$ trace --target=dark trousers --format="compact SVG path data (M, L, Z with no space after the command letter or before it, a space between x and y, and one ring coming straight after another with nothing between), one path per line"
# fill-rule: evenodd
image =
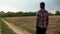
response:
M37 29L36 34L46 34L46 28L42 28L38 27L37 26L36 31Z

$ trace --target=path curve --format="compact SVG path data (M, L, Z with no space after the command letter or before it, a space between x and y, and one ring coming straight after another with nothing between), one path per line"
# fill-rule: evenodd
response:
M13 30L16 34L31 34L26 31L20 29L16 26L12 25L14 24L9 23L2 18L0 19L5 22L6 26L7 24L9 28Z

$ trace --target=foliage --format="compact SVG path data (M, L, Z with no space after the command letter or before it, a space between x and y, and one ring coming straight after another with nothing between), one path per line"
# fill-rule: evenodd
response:
M50 12L48 14L49 15L55 15Z
M0 17L4 17L5 16L5 12L1 11L0 13Z
M0 18L1 28L1 33L4 34L17 34L11 30Z
M22 12L22 11L14 13L15 12L10 12L10 11L6 13L2 11L0 13L0 17L15 17L26 16L36 16L36 13L38 12ZM55 14L56 15L60 15L60 12L58 11L56 11ZM55 15L53 14L50 12L47 14L51 15Z
M58 11L56 11L55 15L60 15L60 12Z

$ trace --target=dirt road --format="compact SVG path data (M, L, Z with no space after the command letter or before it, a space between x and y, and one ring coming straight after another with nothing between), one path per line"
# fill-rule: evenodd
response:
M8 25L10 29L11 29L17 34L31 34L21 28L17 28L19 27L12 25L14 24L9 23L3 19L1 17L2 21L4 21L6 25Z

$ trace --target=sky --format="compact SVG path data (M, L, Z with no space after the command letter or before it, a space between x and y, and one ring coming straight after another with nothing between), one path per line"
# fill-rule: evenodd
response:
M60 12L60 0L0 0L0 11L9 12L7 11L16 12L20 11L27 12L32 11L33 12L37 11L41 8L39 8L39 3L41 2L45 2L46 6L47 7L45 7L47 11L48 9L48 11L53 13L57 10L59 10Z

